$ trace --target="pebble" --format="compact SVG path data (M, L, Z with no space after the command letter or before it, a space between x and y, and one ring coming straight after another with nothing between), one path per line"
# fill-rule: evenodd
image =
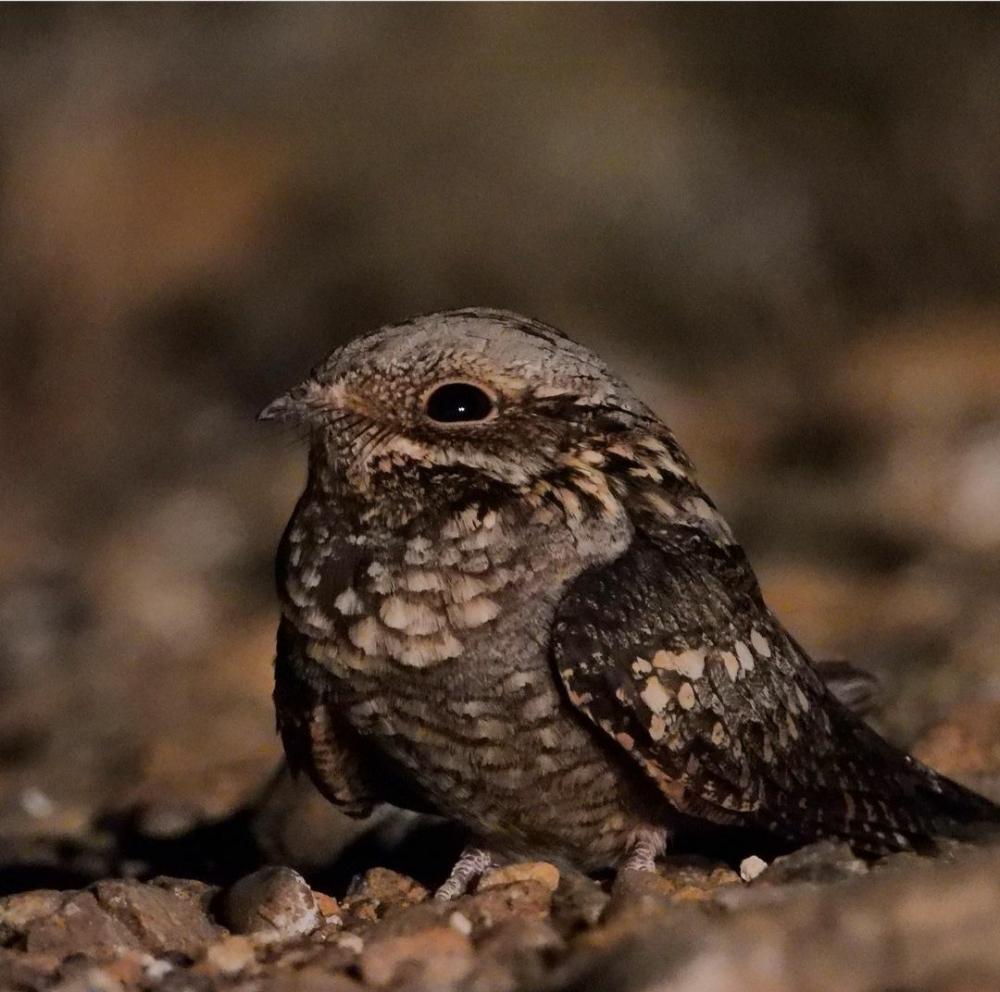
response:
M767 869L769 863L755 855L751 855L743 860L740 864L739 869L740 878L745 882L751 882Z
M405 975L406 987L442 991L453 988L471 972L475 962L473 947L468 938L448 925L424 930L418 933L380 939L367 945L361 955L359 965L364 982L380 988L391 984Z
M560 875L558 868L548 862L521 862L490 870L483 875L478 884L477 891L484 891L518 882L533 881L539 883L550 892L555 892L559 885Z
M278 941L308 935L318 928L323 920L312 891L302 876L291 868L270 866L263 868L239 880L225 893L221 903L221 919L234 933L251 935L259 940Z
M236 975L251 968L256 962L254 943L245 935L232 935L208 947L203 960L207 971L220 973L226 975Z
M425 902L429 896L428 890L409 877L384 868L376 868L368 871L351 886L341 905L344 918L349 921L372 922L380 919L389 908L396 910Z

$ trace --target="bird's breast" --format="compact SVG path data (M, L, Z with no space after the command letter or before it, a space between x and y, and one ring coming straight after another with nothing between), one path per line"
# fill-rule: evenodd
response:
M548 622L563 590L582 570L597 561L615 558L630 538L627 518L609 519L607 512L581 513L578 497L561 502L492 508L473 501L457 511L429 519L402 535L356 530L305 514L287 533L288 558L297 560L294 568L287 569L284 592L285 611L311 642L315 659L342 678L352 679L356 674L406 677L406 673L444 666L450 669L487 666L494 675L529 652L539 655L548 642Z

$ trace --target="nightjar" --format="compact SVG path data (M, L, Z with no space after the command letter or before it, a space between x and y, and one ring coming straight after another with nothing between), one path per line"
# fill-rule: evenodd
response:
M532 855L591 871L624 866L648 870L679 827L726 825L764 831L790 845L835 836L870 854L920 845L971 822L1000 819L1000 809L888 744L833 696L808 657L766 605L745 553L703 489L672 433L594 354L549 326L505 311L476 308L427 315L375 331L334 351L304 382L268 406L260 417L298 421L310 438L308 481L281 541L276 567L282 614L277 639L275 703L287 760L348 814L362 817L381 801L460 820L476 839L439 894L458 893L495 858Z

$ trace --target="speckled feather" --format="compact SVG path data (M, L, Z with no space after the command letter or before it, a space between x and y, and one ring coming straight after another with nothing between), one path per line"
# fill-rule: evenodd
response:
M456 817L495 851L538 854L590 869L620 864L630 850L661 851L679 816L764 828L791 842L838 835L869 852L908 846L972 820L997 818L996 808L892 748L833 698L801 649L765 606L750 565L668 429L593 354L547 326L502 311L462 310L420 318L373 333L338 350L267 414L300 419L310 426L310 477L278 551L278 583L284 617L279 637L275 700L289 761L309 772L330 799L358 816L379 799ZM469 424L435 424L425 414L428 391L455 380L477 384L492 397L492 416Z

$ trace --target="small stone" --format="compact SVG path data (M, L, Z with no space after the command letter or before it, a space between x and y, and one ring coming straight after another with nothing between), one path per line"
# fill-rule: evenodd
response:
M167 974L174 970L175 966L174 963L163 958L154 958L145 965L144 972L145 977L153 984L160 982Z
M483 875L478 884L477 891L483 891L517 882L532 881L539 883L550 892L555 892L558 887L560 879L560 871L553 865L546 862L521 862L490 870Z
M102 970L112 979L120 983L123 988L130 990L140 987L146 975L146 969L151 960L150 955L140 952L127 952L105 965Z
M342 922L340 907L336 899L324 893L314 892L313 894L315 899L317 908L327 924L340 925Z
M424 989L439 992L453 988L471 972L475 961L473 949L469 939L449 926L424 930L416 934L392 937L368 943L361 955L359 965L364 983L383 988L395 982L405 983L407 989Z
M55 805L49 797L41 790L36 787L28 787L21 792L20 799L20 804L23 810L30 816L36 819L43 819L52 815L55 811Z
M256 964L254 943L245 935L232 935L207 947L203 961L201 970L232 976L248 970Z
M368 871L348 892L342 903L343 915L361 922L373 922L381 918L390 910L403 909L426 901L429 896L428 890L409 877L383 868L376 868Z
M768 863L756 855L751 855L743 860L740 864L739 870L740 878L745 882L750 882L757 877L768 867Z
M364 948L364 941L362 937L353 933L344 933L337 936L334 943L339 947L353 954L361 954Z
M577 871L569 871L562 875L559 887L554 894L551 913L554 924L560 932L570 933L585 927L593 927L601 917L608 903L610 897L598 882Z
M548 919L550 912L554 893L540 881L530 878L495 886L462 898L457 907L471 920L475 932L480 933L509 918Z
M252 935L259 940L270 941L284 940L306 935L317 929L323 922L312 891L301 875L290 868L273 866L263 868L239 880L225 893L221 905L222 920L234 933Z
M616 874L611 891L611 901L608 908L608 913L613 916L624 910L639 907L646 909L667 905L678 888L675 882L655 872L648 872L629 869L620 869Z

